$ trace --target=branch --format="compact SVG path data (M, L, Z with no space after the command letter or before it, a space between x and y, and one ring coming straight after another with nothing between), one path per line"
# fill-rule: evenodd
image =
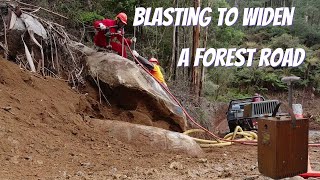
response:
M33 7L35 8L39 8L44 10L55 15L59 16L63 18L68 19L68 17L62 15L47 9L42 7L37 6L22 2L18 1L15 2L18 2L20 4Z
M30 11L30 13L34 13L40 10L41 8L34 9L28 8L19 8L23 11Z
M53 24L60 27L65 28L65 27L59 24L49 21L47 21L31 13L24 11L22 11L22 12L31 16L37 19L38 19L43 22L49 25L49 24Z
M4 47L5 53L5 59L8 59L8 54L9 54L8 50L7 35L7 26L4 18L1 14L2 22L3 20L4 30L4 35L5 37L4 38L5 42L4 46L5 48Z

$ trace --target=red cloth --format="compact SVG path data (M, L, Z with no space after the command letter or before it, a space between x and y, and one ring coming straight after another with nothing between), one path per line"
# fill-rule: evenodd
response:
M99 20L94 22L94 24L93 24L95 29L98 30L94 38L94 44L100 47L106 48L108 44L107 43L106 39L105 32L100 30L99 25L101 23L107 27L108 28L109 28L111 33L117 33L118 29L116 27L112 27L117 25L116 20L106 19L102 20ZM110 41L110 45L111 45L113 50L115 51L120 55L122 55L122 41L123 37L119 34L116 35L111 35ZM130 47L131 43L131 40L125 38L125 41L127 41ZM127 58L126 50L124 48L124 53L123 57ZM116 38L120 43L115 42L112 40ZM124 33L123 29L121 29L121 34L123 35ZM126 45L126 43L123 44Z
M320 177L320 172L316 171L312 172L308 172L303 174L298 175L306 179L313 177L315 178Z

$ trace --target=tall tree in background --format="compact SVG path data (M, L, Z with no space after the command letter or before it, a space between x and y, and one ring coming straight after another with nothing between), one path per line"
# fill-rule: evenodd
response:
M201 70L200 75L201 75L200 79L199 88L199 96L202 96L203 95L203 91L205 83L205 75L206 71L204 70L206 70L204 66L203 65L202 63L201 65ZM203 42L203 48L207 49L208 34L209 26L205 27L204 31ZM207 5L207 7L211 7L211 1L208 0Z
M193 27L193 41L192 54L189 73L192 76L190 77L191 83L191 93L195 95L197 97L199 97L201 93L200 92L201 88L200 87L201 73L199 69L199 67L194 67L193 65L195 60L196 50L199 46L200 34L200 26L198 23L198 25ZM197 7L201 7L200 4L200 0L194 0L194 4L195 10Z
M172 41L173 39L172 48L171 66L170 69L170 78L168 79L171 79L171 75L173 80L176 80L177 72L177 61L179 49L179 27L174 25L173 26L173 34ZM178 8L179 4L179 0L175 0L174 3L175 3L175 7Z

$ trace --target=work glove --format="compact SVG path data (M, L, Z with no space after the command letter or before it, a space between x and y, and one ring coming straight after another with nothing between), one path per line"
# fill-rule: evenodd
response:
M99 27L101 30L105 30L106 28L106 26L104 24L100 23L99 22Z
M123 35L123 31L122 30L118 30L117 33L121 35Z
M137 40L136 37L133 37L131 40L131 42L136 43Z
M111 45L107 45L106 48L106 49L111 50L112 50L112 46Z
M135 57L139 57L139 53L137 51L133 50L132 52Z

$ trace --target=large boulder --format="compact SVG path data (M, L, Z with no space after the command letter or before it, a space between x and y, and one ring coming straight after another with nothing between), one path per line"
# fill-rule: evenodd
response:
M173 152L177 152L187 154L191 156L202 156L203 152L199 145L190 137L181 133L175 132L170 131L159 128L141 125L133 124L125 122L105 120L93 119L88 120L90 126L93 127L106 135L106 137L113 137L120 141L141 147L164 151Z
M113 53L102 52L98 52L81 44L77 43L72 46L83 51L87 56L87 62L89 70L89 74L96 79L98 78L102 84L101 86L104 92L112 103L128 111L136 111L146 115L151 119L152 123L146 124L180 132L185 131L187 126L186 116L181 108L168 94L159 84L155 79L134 62Z

